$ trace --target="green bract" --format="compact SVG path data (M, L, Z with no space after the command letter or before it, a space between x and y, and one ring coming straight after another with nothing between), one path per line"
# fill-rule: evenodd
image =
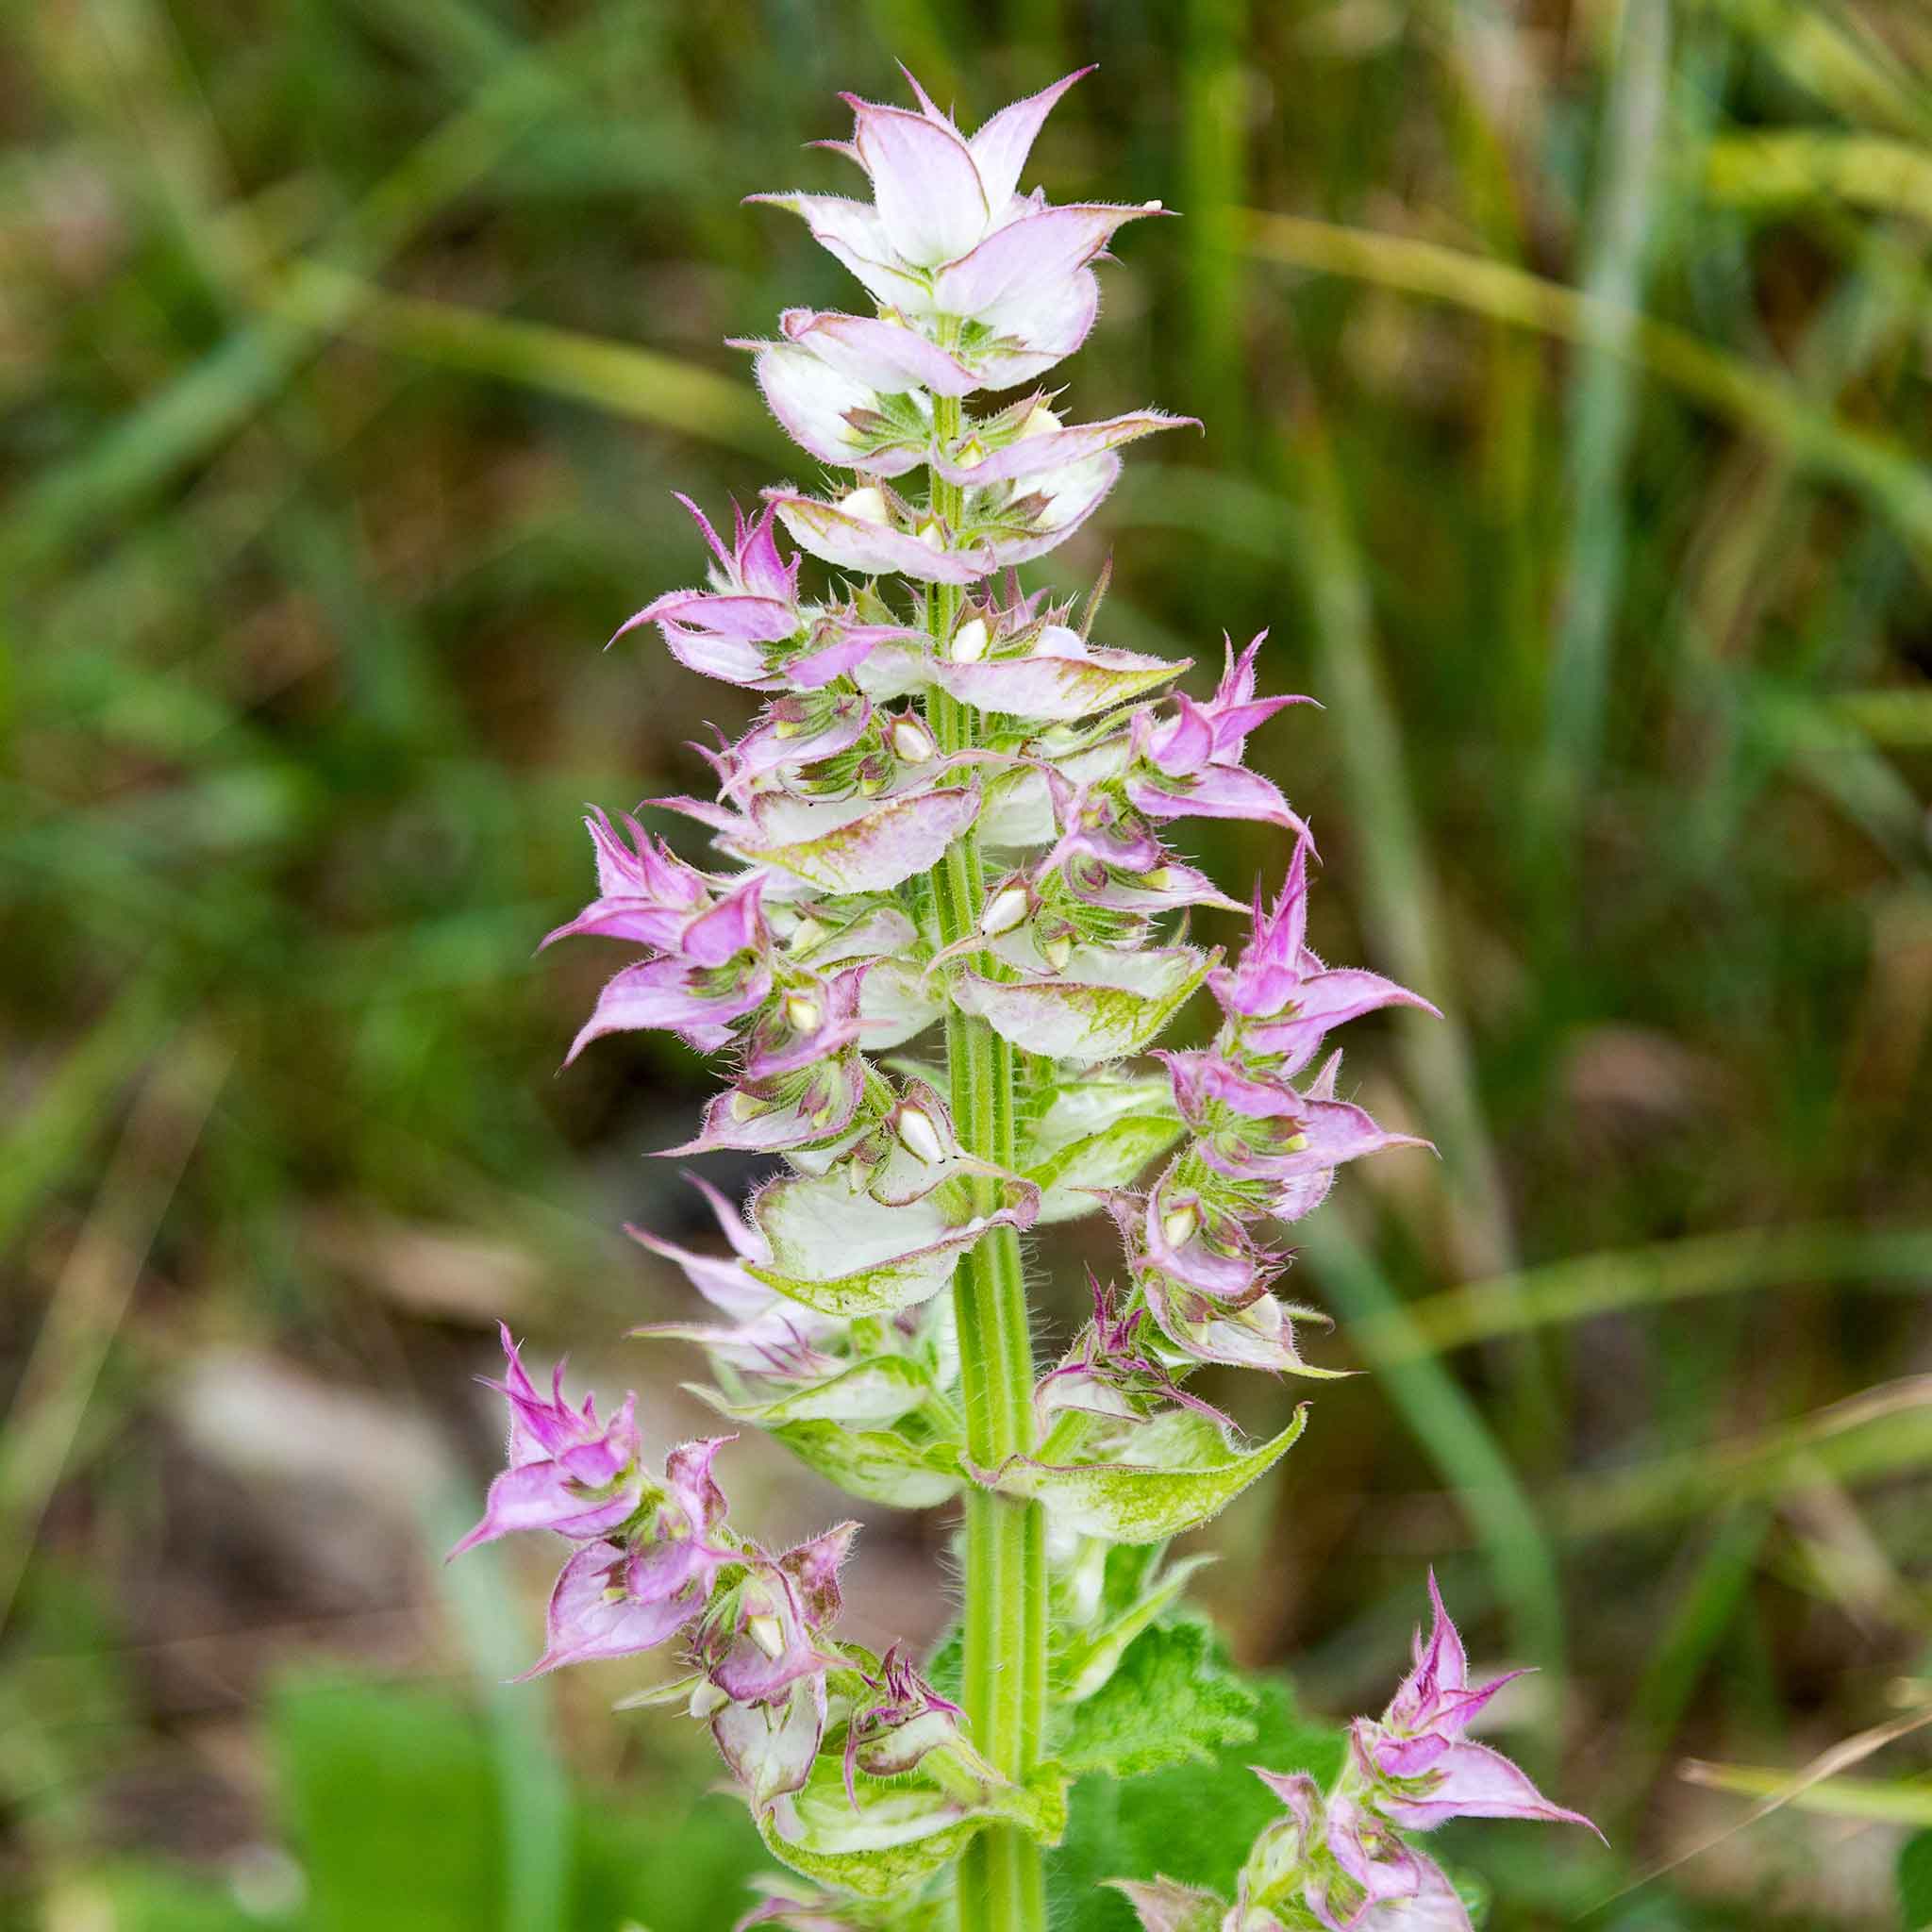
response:
M1187 1411L1171 1412L1123 1439L1121 1459L1047 1463L1029 1457L1012 1457L989 1474L991 1486L1001 1493L1040 1502L1056 1524L1069 1531L1131 1544L1161 1543L1208 1523L1286 1453L1302 1433L1307 1414L1304 1404L1289 1425L1272 1440L1246 1450L1233 1448L1217 1425Z

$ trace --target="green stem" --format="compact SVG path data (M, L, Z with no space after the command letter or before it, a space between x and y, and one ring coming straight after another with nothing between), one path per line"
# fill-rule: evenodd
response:
M1043 1516L1039 1507L974 1488L965 1503L964 1708L974 1745L1006 1776L1022 1782L1043 1754L1047 1597ZM954 1282L968 1455L984 1471L1034 1448L1033 1366L1023 1258L1016 1231L1002 1226L982 1239L960 1262ZM1015 1158L1015 1069L1013 1049L980 1020L948 1008L946 1040L955 1128L968 1152L1009 1170ZM1040 1843L1019 1825L994 1825L979 1833L963 1855L958 1872L958 1932L1043 1932L1047 1917ZM975 832L967 831L931 875L942 945L952 945L976 931L984 904L984 872ZM942 756L972 748L978 724L974 711L936 689L928 695L927 719ZM933 585L927 598L928 625L937 651L944 651L958 619L959 597L956 587ZM959 491L934 474L930 480L930 508L952 527L959 517ZM935 399L935 430L941 439L958 436L958 401ZM997 1207L997 1184L980 1181L979 1212ZM981 971L997 970L984 954L973 962Z

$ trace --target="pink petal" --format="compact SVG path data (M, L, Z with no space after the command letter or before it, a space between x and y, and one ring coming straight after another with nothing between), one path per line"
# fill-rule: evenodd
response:
M1011 104L989 119L970 140L969 148L993 215L1003 211L1017 189L1021 172L1044 120L1064 93L1082 77L1094 70L1091 63L1035 94Z
M657 1647L690 1622L704 1606L699 1594L644 1605L625 1595L612 1601L608 1592L625 1554L610 1543L594 1543L578 1552L565 1566L553 1591L548 1611L549 1641L542 1658L517 1680L522 1682L565 1664L634 1655Z
M941 396L962 397L980 386L978 377L957 358L910 326L876 319L796 308L783 312L779 323L786 337L807 348L845 377L887 395L918 387Z
M971 464L961 464L938 454L932 465L948 482L974 486L1034 476L1059 470L1148 435L1178 426L1202 427L1198 420L1149 409L1018 440Z
M680 937L679 953L688 961L706 968L716 968L753 945L763 932L758 905L763 882L753 878L687 924Z
M674 658L691 671L742 688L758 690L774 688L764 652L751 644L668 624L660 626L666 643Z
M802 626L796 606L763 596L687 590L668 592L632 616L612 635L611 643L646 623L691 627L722 640L743 642L777 642L792 638Z
M942 313L978 319L1026 286L1054 283L1073 274L1104 249L1120 225L1161 210L1141 206L1072 205L1024 216L995 231L961 258L953 260L935 278L932 300Z
M571 1064L591 1041L616 1031L664 1029L676 1031L702 1050L717 1050L728 1038L724 1024L759 1006L770 991L770 970L760 962L737 991L719 995L696 992L689 984L689 969L677 958L659 958L624 969L606 984L591 1018L574 1040L564 1064Z
M922 278L892 262L892 247L874 208L850 199L800 192L758 193L746 197L748 203L774 206L794 213L806 221L814 239L846 267L880 302L929 312L931 298Z
M990 548L984 545L975 553L937 551L915 535L849 515L820 499L774 489L766 492L789 532L801 547L829 563L872 575L902 575L923 581L965 585L975 582L997 567Z
M1110 451L1053 473L1024 479L1035 490L1044 491L1052 498L1047 508L1040 515L1034 534L1008 535L991 531L984 533L984 547L996 568L1005 568L1034 559L1058 546L1092 514L1118 480L1122 459Z
M983 387L998 390L1031 381L1079 348L1090 334L1097 315L1100 285L1091 269L1081 268L1073 275L1041 286L1024 283L1010 295L982 311L978 319L996 332L996 341L974 354L973 364Z
M1130 775L1125 785L1128 800L1148 818L1162 824L1189 817L1250 820L1279 824L1298 833L1307 830L1304 821L1293 812L1272 781L1244 768L1213 766L1171 790Z
M746 1320L771 1307L774 1292L749 1275L740 1259L706 1256L687 1250L634 1224L625 1224L625 1232L642 1246L676 1265L708 1303L739 1320Z
M1379 1807L1397 1826L1428 1831L1455 1817L1503 1817L1542 1822L1568 1822L1596 1829L1586 1817L1550 1803L1514 1762L1491 1748L1464 1741L1453 1745L1436 1761L1427 1796L1412 1800L1383 1796Z
M574 920L550 931L540 943L540 950L559 940L576 935L613 938L662 951L675 950L678 936L689 915L681 909L668 908L648 900L633 898L604 898L594 902Z
M767 403L785 432L809 454L833 466L857 469L883 476L896 476L924 460L924 439L897 442L866 453L863 439L847 418L852 411L877 411L878 393L835 370L809 351L787 343L761 346L755 364L756 376Z
M854 146L872 178L878 221L895 253L908 262L930 268L966 254L985 232L991 211L971 152L952 127L919 114L845 95L856 115Z

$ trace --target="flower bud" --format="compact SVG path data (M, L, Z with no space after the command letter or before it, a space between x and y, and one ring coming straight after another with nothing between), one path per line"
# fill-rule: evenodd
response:
M747 1634L764 1654L774 1660L783 1655L786 1647L786 1635L782 1622L775 1614L758 1614L748 1617L745 1627Z
M1011 931L1024 923L1030 908L1029 896L1024 885L1014 884L1002 889L986 907L979 922L981 934L991 938Z
M804 1034L817 1032L823 1017L818 1004L805 993L789 994L784 1003L785 1019L794 1031Z
M959 626L950 641L949 655L954 662L971 663L979 661L985 657L989 641L988 630L984 619L974 617Z
M1063 427L1061 421L1053 411L1041 404L1032 409L1020 428L1018 440L1024 441L1058 432Z
M895 754L904 762L917 764L928 761L936 753L936 744L930 733L922 723L909 715L897 718L891 726L891 741Z
M875 486L867 485L854 490L839 500L836 508L842 514L857 520L883 526L890 525L890 513L883 492Z
M1186 1204L1167 1211L1162 1217L1162 1236L1171 1248L1182 1247L1192 1236L1198 1227L1198 1216L1192 1204Z
M920 541L935 552L944 549L943 534L937 520L929 519L919 525L916 533Z
M907 1104L898 1109L894 1129L901 1143L921 1161L928 1165L937 1165L944 1159L944 1148L932 1119L922 1108Z

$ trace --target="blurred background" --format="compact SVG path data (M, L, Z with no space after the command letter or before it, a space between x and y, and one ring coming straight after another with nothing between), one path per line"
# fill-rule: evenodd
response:
M696 1238L690 1191L648 1152L687 1137L709 1076L675 1041L625 1035L552 1077L610 956L532 945L589 895L580 808L703 786L691 738L744 721L743 694L681 673L651 639L601 649L632 608L699 572L678 487L713 511L797 469L723 338L858 295L792 219L738 202L760 188L845 189L837 89L900 99L899 58L967 123L1091 59L1030 170L1056 200L1162 198L1188 218L1129 230L1067 398L1085 416L1157 402L1207 419L1208 435L1135 451L1108 510L1034 575L1072 591L1114 550L1107 640L1203 659L1266 625L1265 682L1315 694L1256 745L1322 838L1315 942L1430 992L1449 1020L1360 1025L1350 1070L1373 1107L1442 1147L1370 1163L1307 1229L1294 1287L1338 1318L1312 1353L1370 1373L1321 1390L1304 1445L1217 1529L1202 1591L1244 1665L1291 1673L1303 1707L1340 1718L1387 1697L1433 1561L1481 1660L1537 1663L1502 1740L1610 1833L1611 1854L1516 1825L1457 1841L1508 1928L1918 1927L1932 1916L1932 1452L1931 420L1932 17L1917 0L21 0L0 31L0 1924L68 1932L604 1932L724 1927L760 1859L695 1727L608 1708L650 1665L502 1687L536 1653L550 1552L509 1544L442 1569L497 1457L494 1318L608 1392L634 1385L660 1439L701 1427L681 1351L617 1338L687 1306L682 1281L616 1231L625 1218ZM864 1536L851 1632L931 1641L947 1617L946 1523L876 1520ZM841 1501L758 1441L732 1451L738 1515L774 1538L833 1521ZM1190 828L1224 879L1277 881L1287 854L1264 828ZM1097 1230L1058 1244L1042 1323L1065 1333ZM1214 1390L1260 1428L1296 1395L1253 1382Z

